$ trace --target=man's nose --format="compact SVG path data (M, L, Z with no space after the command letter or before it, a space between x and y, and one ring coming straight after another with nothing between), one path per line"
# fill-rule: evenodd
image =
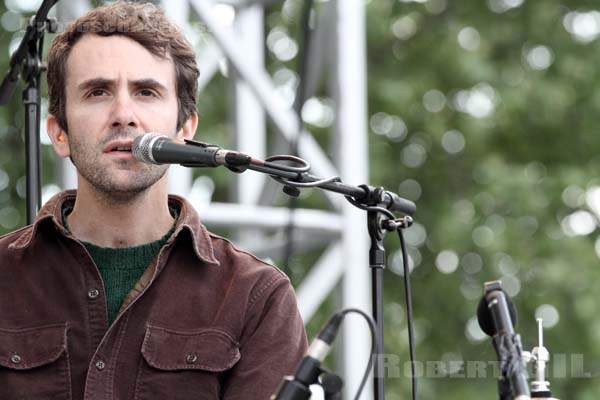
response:
M114 128L120 127L123 128L132 127L134 128L139 126L139 122L136 115L135 108L135 104L129 94L120 94L116 96L111 116L112 120L111 126Z

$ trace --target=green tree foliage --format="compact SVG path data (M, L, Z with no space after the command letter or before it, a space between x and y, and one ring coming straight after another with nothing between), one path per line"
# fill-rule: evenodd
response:
M546 344L552 353L571 359L582 353L586 372L598 373L598 352L595 292L598 281L596 243L598 146L600 142L592 133L596 128L598 80L594 65L598 57L596 12L590 2L531 1L411 2L383 0L368 3L369 94L372 180L418 201L417 228L408 231L414 270L412 275L419 360L466 361L467 371L479 376L469 361L495 360L491 342L478 334L473 318L484 281L502 278L520 313L518 328L526 349L536 345L535 316L546 318ZM487 379L462 377L466 371L458 370L454 378L423 378L420 386L424 398L493 398L496 390L491 368L485 368ZM593 379L578 379L568 364L564 379L556 364L555 377L550 376L556 396L563 398L591 399L598 389ZM404 361L408 359L405 318L389 316L386 349ZM402 304L400 280L392 273L398 270L400 257L394 257L386 279L387 301ZM408 378L388 379L389 398L408 398ZM442 364L452 372L451 363Z
M496 360L491 341L480 332L474 317L484 281L502 279L519 312L518 330L528 351L536 344L535 316L545 318L545 343L557 360L550 368L553 393L563 399L593 400L600 387L596 379L582 378L576 362L583 356L583 370L595 376L600 372L600 351L597 289L600 285L598 262L600 247L597 230L600 213L600 156L600 136L595 136L600 108L600 75L596 72L599 59L600 11L595 1L478 0L455 2L444 0L366 0L368 54L370 183L383 186L417 202L416 224L405 233L409 245L418 359L424 368L420 383L420 398L469 399L496 398L495 370L486 362ZM18 90L12 103L0 110L0 234L25 225L23 182L25 167L22 114ZM386 273L386 351L388 358L387 399L409 399L407 325L397 237L387 238L388 266ZM210 84L200 99L201 129L205 140L227 144L227 101L224 78ZM271 5L267 14L267 33L279 26L293 38L298 38L302 1L289 0ZM0 72L8 69L8 44L16 35L6 20L26 16L0 5L2 28L0 32ZM281 60L268 51L268 69L273 73L283 67L296 70L297 59ZM219 198L227 196L228 174L213 172ZM55 181L53 162L46 158L45 183ZM309 326L311 334L328 314L326 310ZM297 282L305 269L297 266L290 271ZM323 140L327 129L308 125ZM320 13L326 1L316 2L315 12ZM321 203L310 195L303 204ZM310 265L305 258L296 263Z

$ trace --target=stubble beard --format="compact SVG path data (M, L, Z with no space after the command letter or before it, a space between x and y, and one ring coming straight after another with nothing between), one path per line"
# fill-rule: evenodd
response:
M116 133L102 142L97 148L78 139L71 135L70 139L71 159L78 172L89 184L103 202L110 204L124 204L133 202L147 193L151 187L155 184L164 176L168 169L169 165L158 165L142 164L140 168L135 168L134 163L142 163L137 161L127 160L105 160L102 153L103 144L115 139L131 137L130 135ZM118 170L131 171L128 181L119 182L115 175Z

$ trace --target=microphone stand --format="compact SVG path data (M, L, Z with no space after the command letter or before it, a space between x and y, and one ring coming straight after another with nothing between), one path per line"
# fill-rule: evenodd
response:
M56 21L47 17L50 10L59 0L44 0L35 16L31 19L21 43L11 58L9 71L2 82L0 89L0 106L8 103L12 97L20 77L27 83L23 93L22 99L25 109L26 169L27 173L26 186L27 212L27 224L31 224L37 213L41 204L41 191L40 186L41 169L40 146L40 84L42 72L46 70L46 66L42 63L43 43L45 32L55 33L57 29Z
M383 275L385 267L386 255L386 251L383 242L385 235L387 232L383 227L381 214L375 211L367 211L367 217L368 231L370 238L369 262L372 275L373 317L376 323L376 335L379 346L379 353L375 354L374 371L374 388L375 400L384 399L385 394L384 373L384 360L381 355L383 351L384 341L384 326L383 293L384 289L383 282ZM383 188L380 187L369 190L367 197L368 202L374 205L380 205L376 200L381 198Z
M369 262L372 273L372 283L373 315L376 325L376 337L378 344L378 350L374 355L375 359L374 368L374 390L375 400L384 400L385 393L383 351L384 347L383 276L386 255L383 241L386 233L409 227L413 221L410 216L416 212L416 205L412 202L402 198L393 192L387 191L382 187L374 187L367 185L354 186L345 184L337 177L321 179L308 173L310 166L305 160L294 156L274 156L263 161L238 153L241 157L231 157L231 163L224 165L233 172L240 173L248 169L268 174L272 178L283 185L283 191L290 196L298 197L301 188L317 188L343 194L349 202L358 208L367 211L367 222L371 245L369 253ZM191 140L184 140L187 144L206 148L214 146L205 143ZM300 164L300 167L292 167L275 162L284 161ZM180 164L187 167L207 167L203 162L196 164ZM399 212L406 215L401 218L396 218L392 212ZM239 160L239 165L234 165L234 160Z

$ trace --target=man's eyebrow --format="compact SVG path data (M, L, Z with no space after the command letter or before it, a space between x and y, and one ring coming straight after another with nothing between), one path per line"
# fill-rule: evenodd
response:
M164 93L168 92L168 89L162 84L156 80L151 78L147 78L149 79L145 79L135 80L131 82L131 85L138 88L151 88L159 91Z
M114 81L109 79L103 78L92 78L94 79L90 79L83 82L78 85L78 89L83 91L91 88L98 87L107 87L115 83L114 82Z

